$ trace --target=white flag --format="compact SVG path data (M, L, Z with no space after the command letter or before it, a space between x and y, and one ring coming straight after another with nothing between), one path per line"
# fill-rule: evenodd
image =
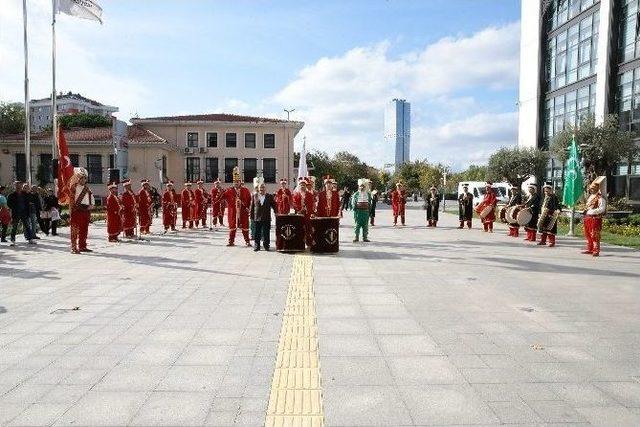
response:
M303 139L303 146L300 155L298 173L298 179L307 177L308 175L307 163L306 158L306 135Z
M94 0L56 0L56 13L63 13L85 19L94 20L100 22L102 25L102 9Z

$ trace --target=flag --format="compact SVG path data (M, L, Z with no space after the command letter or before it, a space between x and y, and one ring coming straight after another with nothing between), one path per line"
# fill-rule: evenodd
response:
M69 152L62 128L59 128L57 141L58 145L59 158L57 175L58 183L58 195L59 203L63 205L68 205L70 201L70 192L69 183L74 171L74 168L70 160Z
M571 143L569 157L567 161L563 192L563 204L570 207L575 206L577 202L583 194L583 177L579 151L575 139L575 135L574 135Z
M303 145L302 150L300 154L299 166L298 171L298 179L303 178L308 176L308 171L306 159L306 136L303 140Z
M102 24L102 9L94 0L55 0L55 13L62 13L81 18L97 21Z

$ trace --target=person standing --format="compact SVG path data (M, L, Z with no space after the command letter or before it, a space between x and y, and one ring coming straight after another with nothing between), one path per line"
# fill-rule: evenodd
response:
M206 223L208 207L208 193L204 186L204 181L198 179L197 183L197 187L194 191L194 197L195 227L198 228L201 221L202 223L202 227L206 229Z
M277 213L281 215L285 215L290 213L292 200L293 196L291 190L287 187L288 181L285 179L280 179L280 187L277 192L275 198L276 203L277 207Z
M375 219L376 209L379 198L379 194L377 190L373 190L371 193L371 203L369 211L370 224L371 226L375 226Z
M606 212L607 204L606 199L602 193L601 188L604 177L598 177L589 186L589 196L586 203L586 208L583 212L584 216L584 233L588 247L581 253L598 257L600 253L600 247L602 224L602 219Z
M518 206L522 204L522 197L521 193L520 188L516 187L517 186L512 186L511 190L511 195L506 207L510 208L514 206ZM517 238L519 237L519 232L520 226L517 222L512 220L511 218L507 218L508 222L509 230L509 236Z
M531 213L531 218L529 222L524 226L526 233L525 241L536 242L537 238L536 234L537 230L537 224L539 216L540 210L540 198L537 192L537 186L531 182L528 187L529 196L525 203L523 207L530 209Z
M152 187L151 190L151 194L153 210L155 214L155 218L159 218L159 211L161 207L161 197L156 187Z
M46 189L47 193L43 200L43 212L47 212L47 218L43 219L44 231L47 236L48 236L50 232L52 236L57 236L57 228L58 222L60 218L60 207L58 197L54 194L53 189L50 187Z
M162 213L164 232L165 234L170 229L175 232L176 230L177 214L178 200L178 196L175 190L173 181L168 181L166 185L166 189L162 197Z
M140 231L141 236L150 234L150 227L152 224L152 217L153 201L150 189L151 189L148 179L144 179L141 181L142 187L137 195L138 205L138 211Z
M33 239L39 240L40 238L37 234L38 229L40 220L40 215L42 208L42 202L38 190L38 186L31 186L28 184L24 184L23 190L28 204L29 216L29 221L31 230L31 234Z
M70 214L70 228L71 250L72 254L79 254L82 252L93 252L87 246L88 229L90 221L90 212L95 205L94 197L87 183L87 178L88 174L85 168L75 168L70 181L70 194L71 198L69 206Z
M194 199L194 194L191 188L192 184L189 182L185 182L184 187L181 193L180 199L181 203L181 208L182 220L183 224L182 227L183 229L187 227L187 223L189 224L189 228L193 228L194 224L194 219L193 214L195 202Z
M5 193L6 187L1 185L0 186L0 242L7 242L6 238L8 226L11 222L11 212L7 204L7 199Z
M123 181L124 190L121 197L123 224L124 237L131 239L135 237L135 230L137 223L137 217L138 205L135 194L132 189L132 184L130 178Z
M229 228L229 238L227 246L235 246L236 229L240 228L247 246L251 246L249 234L249 213L251 201L251 193L242 183L238 166L233 168L233 186L225 191L224 198L226 202Z
M122 213L123 208L117 193L118 185L115 183L110 183L108 186L109 193L106 200L107 216L107 226L108 242L119 242L118 236L122 231Z
M311 186L311 182L307 177L299 183L299 191L296 192L293 197L293 206L296 213L300 215L304 216L305 236L305 241L308 246L311 246L311 219L315 211L315 200L313 194L309 189Z
M260 251L261 241L266 251L270 251L271 210L277 215L277 207L273 195L266 193L266 186L263 182L259 184L258 192L253 195L251 205L251 218L253 221L255 227L254 242L254 251Z
M210 195L212 214L212 226L217 229L218 223L222 226L223 225L224 203L224 190L221 185L221 182L218 178L214 183L214 185L211 191Z
M473 194L468 191L468 184L463 184L463 192L458 196L459 212L459 229L463 229L465 222L469 230L472 228L473 208Z
M21 182L17 181L14 183L15 191L7 196L7 205L11 212L11 222L12 226L10 238L11 242L11 246L15 246L15 237L20 223L23 227L25 240L30 244L35 244L29 220L29 206L27 198L27 194L24 193L24 186Z
M476 209L480 216L483 227L484 232L488 232L493 233L493 225L495 221L495 210L498 201L495 193L492 186L492 182L486 182L485 193L483 199L479 204Z
M425 205L427 221L427 227L436 227L439 217L439 209L440 199L435 186L431 186L429 194L425 198Z
M343 211L345 210L349 210L351 207L351 199L352 195L348 188L348 187L345 186L343 190L341 208L340 213L340 217L344 216L343 215Z
M537 226L538 232L542 235L538 245L546 245L547 239L549 240L549 247L555 247L555 239L557 232L557 220L561 207L558 197L554 192L553 187L550 183L546 183L543 187L544 197Z
M354 212L355 228L355 236L352 242L359 242L360 235L360 231L362 231L363 242L370 242L368 235L369 213L371 202L371 195L367 188L368 180L364 179L358 179L358 190L352 197L352 204Z
M398 182L396 185L396 189L392 192L391 196L393 215L393 225L397 227L397 221L399 215L400 217L402 226L405 226L405 219L406 197L406 191L402 182Z
M337 191L334 190L334 181L330 176L326 176L324 180L324 190L318 193L317 200L316 217L338 217L340 212L340 197Z

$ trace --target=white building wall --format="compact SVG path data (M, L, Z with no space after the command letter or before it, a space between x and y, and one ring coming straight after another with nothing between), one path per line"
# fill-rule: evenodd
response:
M596 90L595 117L596 123L602 123L608 111L609 83L611 78L610 73L610 54L612 34L613 6L613 0L600 0L600 16L598 46L597 45L598 59L596 71Z
M540 59L541 55L540 36L540 26L541 4L540 0L523 0L521 6L521 29L520 52L520 69L519 98L518 102L519 114L518 145L522 147L537 147L539 123L540 90L539 85Z

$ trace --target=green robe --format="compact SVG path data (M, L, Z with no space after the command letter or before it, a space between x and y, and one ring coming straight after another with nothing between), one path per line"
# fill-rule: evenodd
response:
M370 192L366 192L368 205L366 209L358 209L357 206L359 199L359 192L355 192L352 197L352 206L354 211L355 227L355 235L358 240L360 233L362 229L363 239L367 239L368 235L369 212L369 208L372 202L372 197Z

